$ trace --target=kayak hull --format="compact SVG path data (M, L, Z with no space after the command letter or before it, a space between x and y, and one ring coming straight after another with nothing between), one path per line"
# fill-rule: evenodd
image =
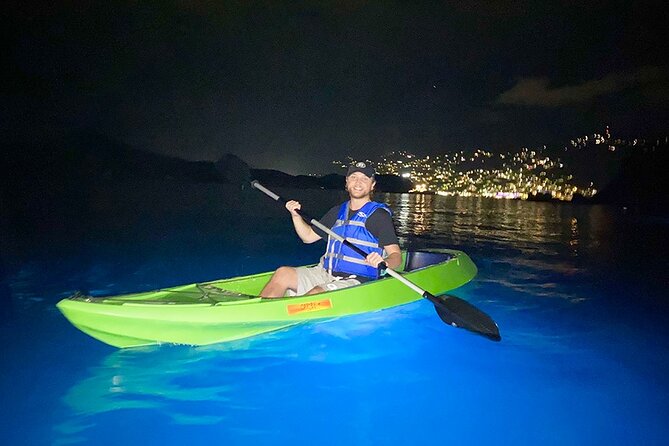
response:
M70 322L81 331L109 345L122 348L168 343L192 345L205 345L241 339L284 328L303 322L333 318L385 309L419 300L421 296L397 280L389 277L352 287L310 296L290 297L278 299L264 299L257 296L270 277L271 272L120 296L98 297L75 295L60 301L56 306ZM443 294L468 282L476 275L476 267L468 256L461 251L441 249L404 253L404 267L398 270L409 280L433 294Z

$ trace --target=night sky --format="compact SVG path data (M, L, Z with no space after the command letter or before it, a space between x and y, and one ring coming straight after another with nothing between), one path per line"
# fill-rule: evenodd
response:
M22 2L5 8L6 78L3 87L2 133L6 141L36 140L61 129L90 129L144 149L192 160L213 160L230 151L257 167L278 169L292 174L333 172L330 161L346 157L369 158L396 149L423 155L480 147L495 151L567 143L571 138L601 130L608 124L614 134L627 137L669 134L669 69L664 49L667 39L667 13L661 2L501 1L401 2L386 0L374 2L191 1L169 2Z

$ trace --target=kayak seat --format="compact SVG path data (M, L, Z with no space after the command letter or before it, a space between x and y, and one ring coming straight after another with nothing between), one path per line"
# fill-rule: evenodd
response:
M419 251L409 251L406 256L406 262L404 270L408 272L446 261L454 257L451 253L443 253Z

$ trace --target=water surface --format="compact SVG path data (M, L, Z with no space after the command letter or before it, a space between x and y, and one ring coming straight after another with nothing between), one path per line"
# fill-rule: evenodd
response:
M161 205L129 208L115 220L100 209L80 232L34 244L7 262L1 327L2 353L0 440L3 444L291 444L555 444L666 444L668 411L669 342L667 323L667 223L633 216L615 208L423 195L380 195L391 205L402 245L406 247L451 247L467 252L480 269L477 278L454 293L489 313L499 324L503 339L500 344L444 325L426 300L389 310L296 327L236 342L204 347L170 346L117 350L76 331L58 312L53 304L78 288L99 295L142 290L269 270L281 264L313 263L324 247L300 245L284 212L262 198L249 198L249 206L235 210L215 202L216 191L198 191L195 199L168 214ZM339 199L340 193L284 191L302 200L317 215Z

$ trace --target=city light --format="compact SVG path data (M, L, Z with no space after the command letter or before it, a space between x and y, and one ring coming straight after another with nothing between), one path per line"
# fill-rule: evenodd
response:
M564 161L549 154L545 145L537 149L523 148L498 154L479 148L471 150L460 150L441 154L422 157L406 151L392 151L374 161L368 160L379 174L396 175L412 181L413 192L432 193L448 196L477 196L504 199L550 199L570 201L577 195L588 198L593 196L598 192L593 181L585 181L586 186L580 186L575 183L573 174L569 172ZM580 137L571 140L571 149L565 146L565 151L573 150L579 151L601 145L609 153L615 151L617 147L637 148L646 145L646 141L638 138L629 141L612 138L608 126L604 133ZM334 161L336 165L347 165L356 160L350 157L346 162Z

